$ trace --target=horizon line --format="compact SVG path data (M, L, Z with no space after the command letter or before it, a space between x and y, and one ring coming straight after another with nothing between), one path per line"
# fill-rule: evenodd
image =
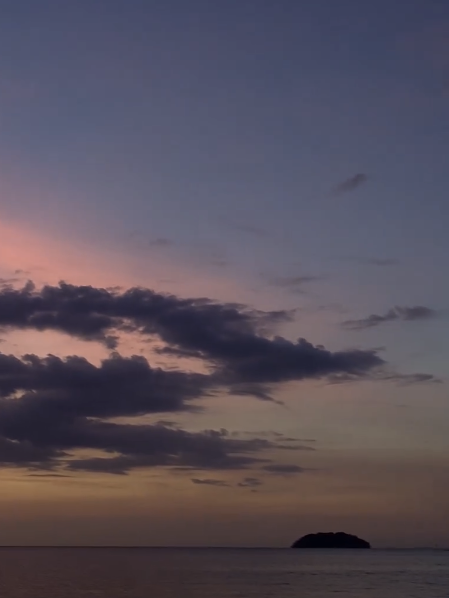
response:
M87 545L68 544L42 545L33 544L25 545L4 545L0 544L0 550L9 549L132 549L141 550L150 549L156 549L203 550L292 550L291 546L217 546L203 545L199 546L183 545ZM449 551L449 546L417 546L407 547L385 546L380 546L376 547L371 547L371 550L389 550L393 551L414 550L426 550ZM321 549L305 548L304 550L352 550L350 549Z

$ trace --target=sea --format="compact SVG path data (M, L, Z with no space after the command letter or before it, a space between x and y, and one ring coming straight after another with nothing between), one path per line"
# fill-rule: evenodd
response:
M449 598L449 551L437 550L369 550L363 551L339 550L243 549L95 548L0 548L0 597L6 598L255 598Z

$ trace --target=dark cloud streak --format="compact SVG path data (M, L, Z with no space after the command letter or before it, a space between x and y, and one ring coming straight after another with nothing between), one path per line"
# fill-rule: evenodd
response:
M245 477L242 481L237 484L238 487L247 488L255 488L260 486L264 484L263 483L260 479L253 477Z
M197 478L193 478L192 477L191 482L196 485L201 485L219 487L230 487L230 484L224 481L225 480L212 479L208 478L204 479Z
M333 195L340 195L352 192L368 181L368 177L365 173L359 173L343 181L335 187L333 191Z
M362 330L375 327L388 322L397 321L409 321L426 320L434 318L438 315L436 311L428 307L422 306L406 307L396 306L382 315L372 314L368 317L356 320L347 320L342 323L342 327L351 330Z

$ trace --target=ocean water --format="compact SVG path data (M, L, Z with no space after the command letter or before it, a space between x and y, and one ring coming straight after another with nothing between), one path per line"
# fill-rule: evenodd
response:
M0 596L6 598L228 598L332 598L449 598L449 551L328 551L252 549L114 549L76 548L50 549L4 548L0 550Z

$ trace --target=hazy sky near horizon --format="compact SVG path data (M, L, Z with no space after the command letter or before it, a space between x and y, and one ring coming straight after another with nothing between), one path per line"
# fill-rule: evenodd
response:
M282 0L76 0L4 1L0 5L0 544L286 545L303 533L341 529L361 535L377 545L449 545L448 259L449 255L449 5L446 1Z

